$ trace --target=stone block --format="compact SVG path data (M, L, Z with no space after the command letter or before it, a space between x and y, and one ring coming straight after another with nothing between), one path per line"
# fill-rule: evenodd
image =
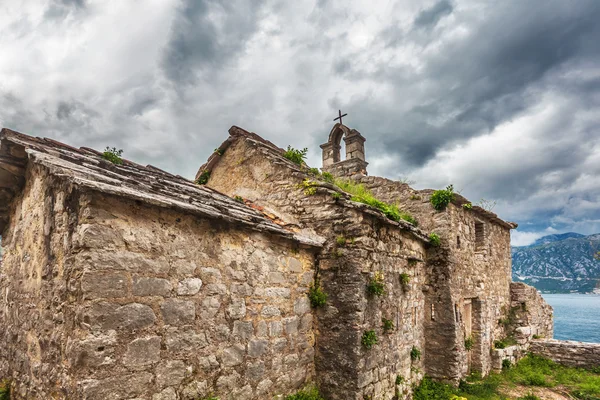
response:
M167 388L165 389L159 393L155 394L152 395L152 400L177 400L177 395L174 388Z
M168 280L160 278L146 277L141 277L137 276L133 278L133 283L132 292L134 296L158 296L165 297L170 294L172 289L171 284Z
M298 323L299 321L297 316L293 316L295 317L289 317L282 320L286 334L290 335L294 335L298 333Z
M270 305L266 305L262 307L261 314L264 317L270 317L278 316L282 315L278 307Z
M264 339L253 339L255 340L251 340L248 344L248 355L251 357L255 358L259 357L263 355L267 352L269 344L269 341Z
M197 294L200 290L202 286L202 280L198 278L187 278L179 282L177 290L178 295L186 296L193 295Z
M117 304L103 302L96 303L83 311L82 319L85 324L105 330L110 330L110 329L131 331L138 330L151 326L155 323L156 317L153 311L149 306L138 303L132 303L121 306Z
M156 384L158 388L163 388L169 386L178 386L182 382L186 375L186 367L184 362L180 360L172 360L159 364L156 368Z
M128 278L127 273L107 271L86 271L81 278L81 287L84 294L84 298L89 299L126 297L128 293Z
M160 361L161 338L158 336L153 336L151 337L139 338L134 340L128 344L126 352L123 357L123 365L130 367L138 367L150 365Z
M177 299L166 299L160 306L163 319L166 325L179 326L193 323L195 319L195 303L192 301Z
M115 248L123 246L124 242L121 234L112 228L104 225L94 224L83 224L78 227L75 241L78 247L83 248L104 249Z
M66 351L69 362L72 367L86 368L87 367L96 367L113 364L115 362L114 358L114 347L117 343L117 335L115 330L110 330L105 333L93 336L91 335L82 340L74 339L69 338L67 342Z
M243 318L246 314L246 304L244 299L232 299L230 304L227 309L227 313L230 319L239 319Z
M88 400L124 399L134 397L150 390L152 386L153 374L146 372L137 372L133 374L119 374L115 376L101 380L92 379L80 381L79 385L84 398Z
M189 353L205 347L209 344L208 343L206 336L203 332L187 331L182 332L175 330L167 333L165 341L167 351L174 353Z
M302 315L310 311L311 310L311 306L310 301L307 297L304 296L299 298L295 301L294 308L294 312L298 315Z
M245 353L245 346L241 345L233 345L235 346L228 347L223 350L221 354L221 363L226 367L230 367L240 365L243 361Z

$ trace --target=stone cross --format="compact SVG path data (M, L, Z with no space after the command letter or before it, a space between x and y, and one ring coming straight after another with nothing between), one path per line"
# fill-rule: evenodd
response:
M342 122L342 117L347 116L347 113L346 113L342 115L341 110L338 110L339 116L336 118L334 118L334 122L335 121L339 119L340 120L340 124L344 124Z

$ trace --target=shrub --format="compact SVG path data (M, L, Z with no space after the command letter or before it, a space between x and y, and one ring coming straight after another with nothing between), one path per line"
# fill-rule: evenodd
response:
M10 400L10 381L8 380L1 380L0 383L0 400Z
M124 150L120 149L118 151L115 147L111 148L110 147L106 147L106 148L102 155L103 158L117 165L122 165L123 161L121 157Z
M462 208L466 210L471 210L472 208L472 203L466 203L462 205Z
M511 368L512 364L510 360L508 359L503 359L502 364L502 368L503 370L507 370Z
M470 336L466 338L464 342L465 348L468 352L469 351L473 348L474 342L472 336Z
M288 145L287 150L284 152L283 156L294 163L298 165L303 165L301 164L305 161L308 149L306 148L299 150L295 149Z
M410 356L412 361L420 360L421 356L421 352L417 347L413 346L411 350Z
M317 183L312 181L308 179L304 179L303 182L298 185L299 188L303 189L304 194L309 196L314 195L316 194L317 190L316 185L317 187Z
M450 202L454 200L453 185L448 185L445 190L435 190L430 199L430 201L433 206L437 211L441 211L445 209Z
M332 174L328 172L324 172L321 174L321 178L326 182L333 184L335 179L334 178Z
M543 336L536 334L535 334L531 337L534 339L539 339L543 338Z
M384 333L388 333L394 329L394 324L392 320L384 318L382 318L382 326Z
M367 290L370 294L378 296L381 296L385 294L384 275L380 272L376 272L375 274L367 286Z
M314 176L316 177L320 177L320 172L318 168L309 168L308 171L309 174Z
M400 277L400 282L403 287L406 287L410 282L410 276L406 273L402 273L398 276Z
M197 184L201 185L205 185L208 181L210 177L210 171L203 171L200 175L196 182Z
M320 396L319 390L315 387L309 387L294 393L296 394L290 395L285 397L285 400L324 400L324 398Z
M506 338L499 340L495 340L494 343L494 347L497 349L503 349L507 347L512 346L517 344L517 341L512 337L506 337Z
M399 375L397 375L395 382L396 385L401 385L404 381L405 380L403 376Z
M308 296L312 307L315 308L321 307L325 305L327 300L328 295L324 292L320 286L318 280L310 286Z
M448 385L434 381L430 378L426 376L419 385L414 387L413 392L413 400L449 400L454 396L453 389Z
M378 342L377 336L374 330L369 330L364 332L361 339L361 343L365 348L370 349Z
M441 245L441 240L438 234L434 233L432 233L429 236L431 246L438 247Z

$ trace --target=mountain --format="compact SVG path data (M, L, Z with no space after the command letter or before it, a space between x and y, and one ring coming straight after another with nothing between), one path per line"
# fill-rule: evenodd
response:
M600 262L599 258L600 244L600 233L588 236L570 232L565 234L544 236L531 245L527 246L512 247L513 280L527 283L542 291L571 292L580 292L584 293L596 291L600 291Z

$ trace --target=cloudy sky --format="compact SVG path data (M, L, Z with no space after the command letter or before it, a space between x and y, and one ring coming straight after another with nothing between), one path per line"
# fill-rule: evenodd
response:
M283 147L309 148L309 164L320 167L320 144L325 141L339 107L349 114L344 124L359 130L367 139L366 146L370 174L413 181L416 188L441 188L451 184L475 202L482 198L496 202L494 212L521 225L513 235L514 244L525 244L546 233L574 231L586 234L600 231L600 0L491 1L457 0L424 1L218 0L0 0L0 126L100 150L109 145L124 149L126 159L151 164L190 178L216 146L225 139L232 124L255 132Z

